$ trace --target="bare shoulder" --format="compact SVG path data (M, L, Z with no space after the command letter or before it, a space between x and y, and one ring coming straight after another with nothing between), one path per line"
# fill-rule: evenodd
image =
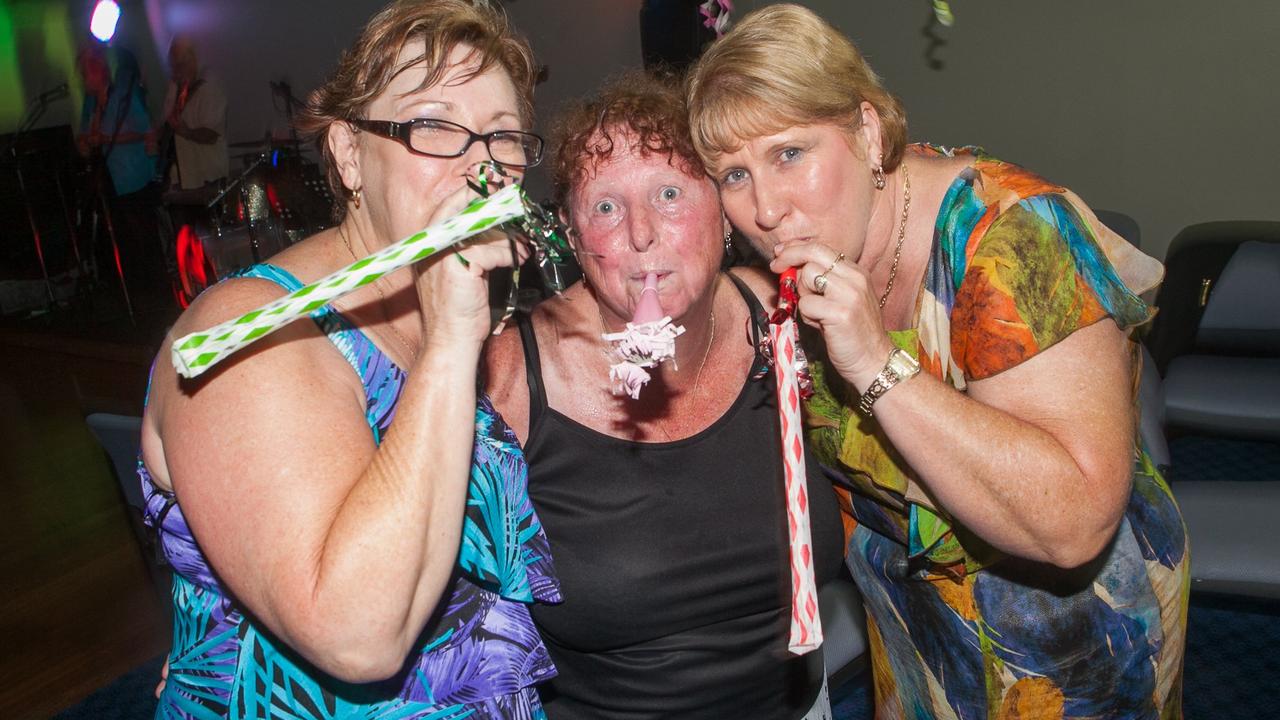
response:
M526 377L524 351L518 327L512 322L498 336L489 338L485 345L481 360L481 370L486 392L498 413L523 443L528 434L529 392Z
M734 267L728 272L745 283L760 301L767 312L771 312L776 308L777 300L777 276L766 268L754 267Z
M225 280L214 285L201 294L179 318L172 330L176 337L203 330L236 317L277 299L285 294L284 288L274 282L260 278L247 277ZM320 278L341 265L342 257L332 258L328 250L325 236L329 230L289 247L266 261L288 272L305 284Z
M226 403L229 397L235 397L237 406L250 402L254 394L243 389L257 387L281 390L293 384L306 387L304 394L315 399L327 397L344 406L349 402L349 396L359 396L359 380L345 360L313 323L304 319L292 322L232 355L193 380L180 378L172 363L170 349L176 341L189 334L204 331L254 310L283 296L286 291L276 283L260 278L235 278L221 282L202 293L179 318L166 337L155 366L145 423L153 429L163 424L166 413L179 408L185 413L208 403ZM307 281L311 274L304 265L280 263L286 269ZM262 397L271 397L275 392L263 392Z
M519 332L513 321L499 335L488 339L484 347L481 362L486 391L500 411L507 396L514 390L522 389L525 384L524 375L524 354Z
M910 166L911 181L916 187L928 189L937 187L944 190L951 185L960 174L976 162L976 156L967 152L958 152L953 155L944 155L909 153L904 163Z

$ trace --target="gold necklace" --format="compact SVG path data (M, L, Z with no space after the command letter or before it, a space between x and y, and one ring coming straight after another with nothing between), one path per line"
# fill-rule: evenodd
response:
M389 303L386 296L377 281L370 283L378 293L381 299L380 307L386 323L396 338L402 345L408 354L410 363L416 360L417 351L400 332L394 324L387 307ZM354 261L359 259L354 252L341 224L337 228L339 236Z
M904 179L904 202L892 264L886 288L879 299L879 308L883 309L894 284L901 254L903 247L910 203L910 180L907 166L904 161L901 166Z
M701 375L706 363L715 338L715 329L716 327L714 310L711 311L710 318L710 327L709 340L702 359L695 377L695 383L691 392L696 393L700 383Z
M702 372L709 357L710 351L714 343L716 326L715 317L714 304L720 283L720 278L717 273L713 290L712 303L712 309L710 313L710 326L709 339L695 377L695 383L690 393L696 393L699 386Z

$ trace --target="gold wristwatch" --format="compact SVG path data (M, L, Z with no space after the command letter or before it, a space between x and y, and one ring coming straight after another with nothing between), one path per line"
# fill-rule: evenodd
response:
M902 381L911 378L921 370L918 362L906 352L898 348L894 348L891 352L885 366L860 397L859 406L860 411L869 417L873 415L872 410L872 405L893 386Z

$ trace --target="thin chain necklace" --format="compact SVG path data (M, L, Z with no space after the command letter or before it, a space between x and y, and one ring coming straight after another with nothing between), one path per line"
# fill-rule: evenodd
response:
M417 350L401 333L396 327L388 311L388 299L377 281L370 283L378 293L381 299L380 307L386 323L396 338L402 345L408 354L410 363L416 360ZM341 224L337 228L339 236L348 252L354 260L360 260L354 252Z
M891 269L886 287L879 299L879 308L883 309L894 284L899 265L900 258L903 247L910 203L910 180L906 162L901 164L904 180L904 194L903 207Z
M714 310L711 311L710 318L710 327L709 340L695 377L695 382L692 392L696 393L699 386L702 372L708 359L711 348L714 343L716 323Z
M718 273L715 278L715 284L713 290L712 301L712 309L710 313L710 326L709 339L701 361L695 376L695 383L691 392L696 392L699 386L702 372L709 357L710 351L714 343L716 324L716 318L714 308L715 299L717 295L720 284L720 276Z

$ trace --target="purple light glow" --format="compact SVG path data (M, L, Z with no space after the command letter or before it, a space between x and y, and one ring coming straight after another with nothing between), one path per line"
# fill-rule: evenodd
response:
M101 0L95 7L92 15L90 29L92 34L101 42L108 42L114 35L120 14L119 5L113 0Z

